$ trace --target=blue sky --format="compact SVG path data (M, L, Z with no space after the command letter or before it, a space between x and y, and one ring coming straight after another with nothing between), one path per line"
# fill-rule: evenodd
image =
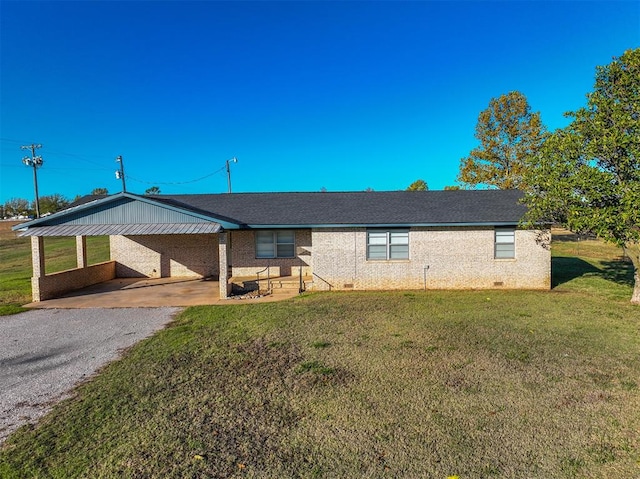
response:
M595 68L640 45L640 1L575 2L401 2L269 2L155 2L41 2L1 0L1 110L0 203L14 197L33 199L32 171L21 163L21 144L41 143L44 165L38 172L40 195L60 193L70 198L102 186L115 194L122 186L114 175L117 155L123 155L129 191L140 193L155 184L166 194L226 192L225 160L238 157L232 168L233 192L274 191L306 191L397 190L422 177L433 190L454 184L460 161L478 143L473 136L477 118L492 98L516 89L524 93L550 130L567 124L562 113L582 107L593 84Z

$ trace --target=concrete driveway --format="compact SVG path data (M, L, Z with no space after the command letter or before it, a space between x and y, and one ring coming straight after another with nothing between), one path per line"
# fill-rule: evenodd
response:
M0 316L0 444L13 431L23 424L32 423L48 412L54 403L69 396L73 387L90 376L107 363L119 357L120 352L168 324L180 308L165 307L160 308L102 309L52 309L34 310L11 316Z

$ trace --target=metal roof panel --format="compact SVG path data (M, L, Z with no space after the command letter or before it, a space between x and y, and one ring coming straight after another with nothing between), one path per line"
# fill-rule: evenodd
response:
M218 233L221 229L221 225L214 223L207 223L185 224L177 223L175 224L159 224L153 225L147 224L99 225L72 225L38 226L32 227L24 231L20 232L19 236L91 236L124 235L128 236L143 235L189 234L205 234Z

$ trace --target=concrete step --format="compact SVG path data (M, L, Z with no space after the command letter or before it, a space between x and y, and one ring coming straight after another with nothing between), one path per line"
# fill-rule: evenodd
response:
M270 280L268 288L272 294L286 294L300 290L300 281L280 280Z
M258 280L255 278L231 278L232 288L233 294L245 293L254 291L267 292L274 294L288 294L292 292L298 292L300 289L300 278L296 276L266 278ZM312 289L313 281L312 277L303 277L302 285L304 290L308 290Z
M270 279L266 285L267 289L271 291L272 294L284 293L290 293L294 291L300 291L301 287L300 278L289 277L287 278L276 278ZM303 291L309 288L313 281L309 278L303 278L302 283L302 289Z

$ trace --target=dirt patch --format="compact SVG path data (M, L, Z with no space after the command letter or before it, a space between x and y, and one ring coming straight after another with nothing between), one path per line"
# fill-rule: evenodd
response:
M11 228L17 224L21 223L23 221L5 220L0 220L0 240L10 240L18 238L17 233L11 229Z

